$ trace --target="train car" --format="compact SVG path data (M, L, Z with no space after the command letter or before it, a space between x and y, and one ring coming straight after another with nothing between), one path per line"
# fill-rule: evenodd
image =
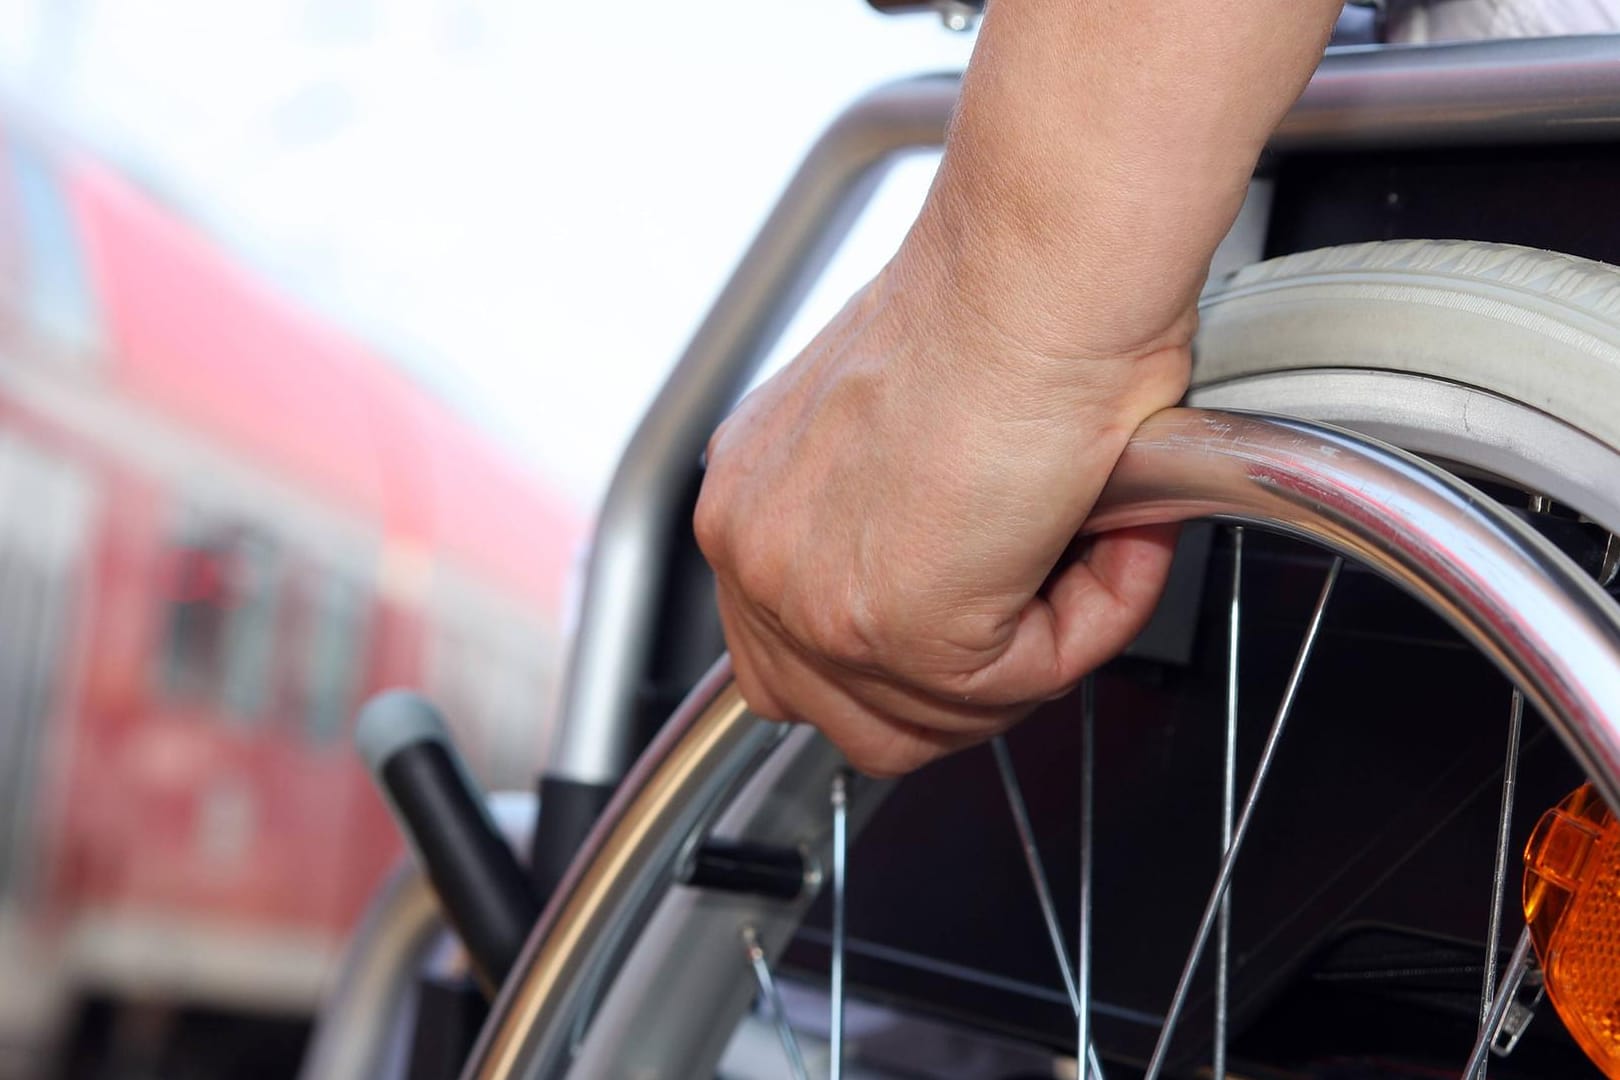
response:
M527 786L543 754L559 646L562 588L584 527L579 512L398 369L256 280L195 229L89 155L14 118L0 118L0 972L0 1039L26 1072L45 1035L69 1032L87 1002L152 1018L200 1005L225 1014L303 1016L313 1008L341 942L400 844L346 737L357 702L383 686L423 686L442 703L487 784Z

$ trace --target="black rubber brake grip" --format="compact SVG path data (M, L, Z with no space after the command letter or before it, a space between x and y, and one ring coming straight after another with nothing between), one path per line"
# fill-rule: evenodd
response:
M540 906L525 872L496 828L436 708L420 694L395 689L373 697L361 710L355 740L438 898L446 919L462 940L484 990L492 995L504 982L538 916Z
M575 856L614 794L615 786L611 784L585 782L547 775L539 781L540 814L533 837L530 860L531 879L537 894L544 901L549 899L566 874Z

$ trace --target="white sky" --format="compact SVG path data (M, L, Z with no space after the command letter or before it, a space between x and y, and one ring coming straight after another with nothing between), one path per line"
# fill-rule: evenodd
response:
M0 0L0 79L171 198L281 283L338 316L502 434L534 464L588 504L596 498L634 422L815 134L845 104L888 77L961 67L972 39L943 30L934 18L880 19L859 0L694 0L690 3L585 0ZM901 170L788 339L799 342L878 266L904 230L932 170L928 161Z

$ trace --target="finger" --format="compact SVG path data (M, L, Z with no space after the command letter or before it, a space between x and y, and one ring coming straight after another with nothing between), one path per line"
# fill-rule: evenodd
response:
M886 778L903 775L956 751L977 744L995 732L981 729L966 733L921 725L887 712L852 693L848 687L817 673L812 665L793 655L771 657L774 683L808 721L814 724L845 756L854 768L873 777Z
M724 637L729 651L733 678L749 710L759 716L776 721L788 721L793 719L790 708L773 691L769 680L764 673L765 666L759 660L759 646L729 589L722 582L717 588L717 599Z
M949 734L984 739L1007 729L1028 711L1029 702L1024 699L1009 701L983 701L971 695L948 694L931 687L859 671L821 667L824 676L843 685L857 698L883 714L917 726Z
M733 663L745 701L767 701L772 712L755 711L772 718L813 724L842 751L855 769L876 777L895 777L980 741L1014 721L1009 714L988 731L980 720L971 733L935 729L890 713L852 691L850 686L818 669L815 661L756 632L745 606L722 591L722 619L747 631L727 634L732 644Z
M1119 653L1139 634L1152 615L1163 591L1175 550L1179 525L1167 524L1119 530L1098 536L1086 556L1061 574L1048 593L1057 620L1059 664L1067 684L1072 684Z
M984 703L1046 700L1061 693L1126 646L1150 617L1167 575L1177 531L1174 525L1136 527L1097 536L1081 558L1061 570L1042 593L1031 600L1022 612L1006 650L966 681L963 690Z
M738 597L737 592L723 585L722 619L739 628L738 637L753 642L756 658L761 650L773 657L792 656L798 664L808 665L816 676L841 687L862 705L891 718L926 729L985 738L1008 727L1018 718L1008 710L1025 705L1026 701L983 701L967 696L949 694L919 682L909 681L898 673L886 673L826 657L790 633L773 613ZM771 691L781 700L779 686Z

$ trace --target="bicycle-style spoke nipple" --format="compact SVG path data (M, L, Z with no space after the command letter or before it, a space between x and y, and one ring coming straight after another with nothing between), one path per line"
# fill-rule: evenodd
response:
M743 925L740 935L748 961L755 975L760 997L771 1016L791 1072L795 1080L809 1080L804 1058L793 1030L788 1021L784 1004L770 967L768 957L759 939L756 929L751 925Z

